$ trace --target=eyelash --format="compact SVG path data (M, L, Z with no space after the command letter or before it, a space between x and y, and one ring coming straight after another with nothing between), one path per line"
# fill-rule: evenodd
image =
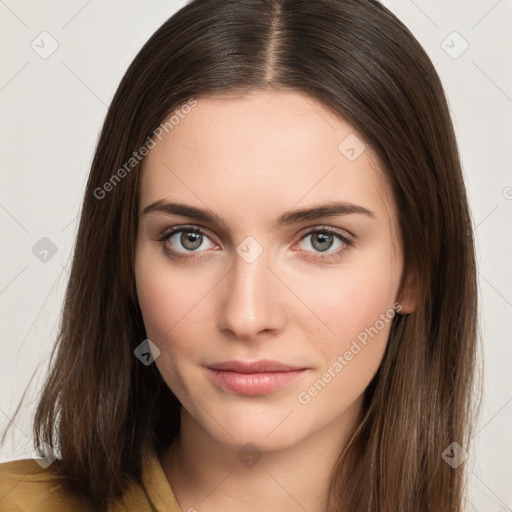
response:
M327 233L336 236L344 245L337 250L330 252L317 252L318 256L312 258L320 261L326 261L340 256L354 246L354 241L346 236L341 234L338 230L325 226L321 226L313 229L305 233L300 240L302 240L311 235L320 233L324 234ZM204 257L202 256L192 256L193 251L187 251L192 254L186 255L181 251L177 251L173 249L166 243L172 235L181 232L193 232L204 236L210 238L206 232L201 228L197 226L177 226L167 230L165 234L157 240L163 245L164 252L171 258L179 260L188 260Z

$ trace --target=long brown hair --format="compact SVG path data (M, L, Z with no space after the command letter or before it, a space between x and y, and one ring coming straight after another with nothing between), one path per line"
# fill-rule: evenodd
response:
M155 365L143 366L134 356L134 350L146 337L134 281L134 259L138 217L139 164L125 166L171 112L191 100L217 93L238 95L271 87L277 91L299 91L322 103L357 129L377 155L391 187L397 208L406 272L412 275L419 306L413 313L395 318L383 363L365 392L364 415L333 471L329 496L331 510L406 512L462 511L465 467L453 468L442 459L442 452L454 441L467 449L474 415L472 393L477 342L477 290L472 225L455 137L442 84L428 56L408 29L377 0L193 0L171 17L150 38L129 67L113 99L99 139L85 193L59 333L52 355L52 365L34 419L34 444L48 443L59 452L58 472L72 491L87 497L98 510L105 510L125 489L131 479L140 480L142 454L148 446L166 447L178 432L180 404L161 377ZM121 179L112 180L113 175L126 166Z

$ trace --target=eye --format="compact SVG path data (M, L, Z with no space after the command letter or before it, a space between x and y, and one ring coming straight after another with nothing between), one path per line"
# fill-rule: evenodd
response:
M308 231L301 239L299 244L304 242L310 238L308 245L312 246L314 251L306 250L306 252L315 252L314 259L324 260L337 257L349 249L354 245L354 241L343 233L335 229L324 226L323 227Z
M196 226L180 226L171 228L157 241L162 243L165 251L170 257L180 259L186 259L190 256L186 253L201 252L215 245L210 240L204 230ZM209 241L209 244L204 245L204 241Z
M211 241L205 230L197 226L176 226L169 229L158 241L163 244L164 251L170 258L183 260L204 256L195 255L192 253L204 253L209 249L215 246ZM325 226L308 231L300 240L298 245L303 244L309 237L310 241L308 245L314 249L312 250L300 248L308 252L315 254L310 258L317 260L326 260L340 256L354 245L354 241L342 232L336 229Z

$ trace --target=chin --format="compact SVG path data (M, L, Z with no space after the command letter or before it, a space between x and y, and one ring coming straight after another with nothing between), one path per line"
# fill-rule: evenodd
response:
M235 451L249 449L248 444L254 445L259 451L277 451L285 449L299 442L306 436L306 432L302 432L297 426L291 423L285 426L279 424L281 420L273 422L271 427L266 421L257 421L248 416L246 421L233 421L226 423L228 433L216 423L202 426L212 439L229 449Z

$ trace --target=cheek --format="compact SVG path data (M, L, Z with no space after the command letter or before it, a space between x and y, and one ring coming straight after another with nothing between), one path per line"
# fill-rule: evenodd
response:
M296 276L296 292L302 299L332 332L325 328L321 332L325 347L343 348L343 344L349 339L356 337L359 333L372 326L381 319L381 315L393 315L392 307L394 303L399 282L398 275L395 269L389 266L382 268L367 263L359 267L349 266L334 273L328 278L319 274L316 278L312 276L306 280L301 276Z
M193 345L189 340L197 338L197 331L196 327L202 325L201 316L205 314L204 308L207 304L206 292L216 284L213 275L210 283L207 272L199 280L196 273L185 267L181 268L171 266L164 255L156 251L150 251L142 246L137 252L135 268L135 276L138 299L142 314L147 336L162 350L162 356L179 359L186 358Z
M195 289L198 285L189 276L187 280L179 271L170 271L168 266L140 258L136 266L136 280L138 299L142 314L147 336L160 350L160 354L155 363L160 373L170 389L180 397L179 389L186 387L182 373L195 358L194 351L194 343L190 342L198 337L191 331L191 326L195 325L201 304L200 298L204 291Z
M346 410L360 398L379 368L388 342L390 330L395 313L392 308L393 302L392 294L386 292L373 281L371 288L373 292L369 294L364 282L359 280L352 282L348 279L342 289L331 289L324 294L322 300L325 308L323 317L328 326L336 334L331 334L325 329L326 334L316 337L314 345L320 363L310 381L303 386L297 396L297 401L305 407L304 411L314 416L323 417L326 422L334 419L342 411Z
M314 345L321 362L320 373L330 372L324 379L334 383L328 385L333 389L343 390L347 400L360 394L368 384L379 367L386 348L392 323L395 313L393 307L399 282L397 268L389 265L378 265L376 260L370 261L366 260L361 266L349 266L345 269L340 269L332 279L322 279L322 289L316 288L302 289L302 293L311 309L317 312L326 327L316 332Z

